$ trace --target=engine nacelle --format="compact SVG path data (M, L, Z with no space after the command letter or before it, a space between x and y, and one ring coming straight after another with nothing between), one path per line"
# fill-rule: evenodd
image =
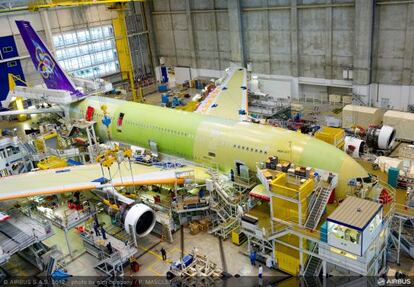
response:
M362 140L361 139L349 136L346 136L344 140L344 151L350 155L355 158L357 158L361 157L361 155L365 153L365 142Z
M144 204L141 203L134 205L127 211L124 222L124 228L129 235L131 230L130 226L132 226L132 230L136 233L137 237L143 237L147 235L151 232L154 227L156 223L156 216L155 212L151 208Z
M379 149L386 150L391 149L395 141L396 134L396 130L393 127L384 125L380 128L370 128L367 133L366 137L368 146L375 149Z

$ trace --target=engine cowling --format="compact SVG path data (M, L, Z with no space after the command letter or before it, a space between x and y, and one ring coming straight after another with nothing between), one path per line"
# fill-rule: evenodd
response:
M144 204L140 203L134 205L127 211L124 222L124 227L127 233L130 234L131 230L135 232L138 237L143 237L147 235L151 232L154 227L156 223L156 216L155 212L151 208Z
M384 125L380 128L374 127L369 129L367 133L367 142L368 146L369 146L376 149L381 149L386 150L390 149L393 145L395 141L396 134L396 130L393 127Z
M346 136L344 140L344 151L350 155L355 158L357 158L361 157L361 155L365 153L365 142L361 139L349 136Z

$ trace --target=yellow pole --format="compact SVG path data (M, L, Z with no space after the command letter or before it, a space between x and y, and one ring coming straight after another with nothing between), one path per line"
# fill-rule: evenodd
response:
M16 85L13 75L14 74L9 73L8 76L9 90L12 91L15 89Z

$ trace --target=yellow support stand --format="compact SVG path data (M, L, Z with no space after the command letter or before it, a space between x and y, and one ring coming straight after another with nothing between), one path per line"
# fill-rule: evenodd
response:
M68 165L66 161L66 160L60 158L55 156L49 156L49 157L40 161L37 165L38 168L42 170L46 170L50 169L66 167Z

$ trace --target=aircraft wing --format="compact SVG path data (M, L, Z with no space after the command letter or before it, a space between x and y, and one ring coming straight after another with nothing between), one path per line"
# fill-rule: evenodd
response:
M195 112L202 113L202 114L216 116L236 120L241 120L248 111L247 84L247 74L246 69L238 67L231 67L228 72L222 83L213 90L204 100L199 106Z
M105 186L101 178L110 179L108 168L104 168L104 177L99 164L90 164L56 169L32 172L18 175L0 178L0 201L10 200L41 195L47 195L70 192L90 190ZM189 166L173 169L164 169L155 167L136 164L132 164L132 176L128 163L122 163L119 169L117 163L111 167L112 185L117 186L144 185L151 184L168 184L183 183L190 178L199 181L205 180L208 176L205 169L193 166Z
M56 107L37 109L30 109L18 110L14 110L4 111L0 112L0 116L8 116L26 114L37 114L54 113L63 112L63 109L57 106L54 106Z

